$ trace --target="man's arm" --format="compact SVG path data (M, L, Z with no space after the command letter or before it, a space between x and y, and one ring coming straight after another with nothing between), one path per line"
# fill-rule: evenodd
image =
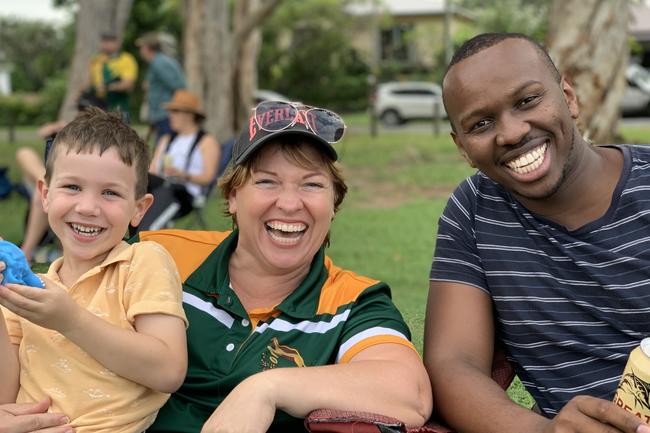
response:
M185 81L182 70L180 70L177 66L170 62L163 62L165 63L155 65L150 71L152 75L156 76L163 86L172 91L185 87Z
M107 90L115 92L130 92L133 90L135 82L132 80L125 79L121 79L118 81L112 82L107 85Z
M484 292L474 287L460 283L431 281L425 325L424 359L432 384L436 406L444 419L454 428L465 433L515 433L528 432L599 433L603 432L650 433L650 427L641 424L640 420L608 401L584 396L574 398L552 419L545 418L512 402L507 395L491 378L491 368L494 346L494 320L490 297Z

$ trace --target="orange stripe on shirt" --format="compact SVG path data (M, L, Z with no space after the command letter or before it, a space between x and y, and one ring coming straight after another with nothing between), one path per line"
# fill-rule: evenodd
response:
M325 257L325 266L328 271L328 277L321 291L317 314L336 314L337 310L340 306L354 302L365 289L379 282L380 281L358 275L353 272L343 269L333 264L329 257Z
M406 346L417 352L413 344L409 341L399 337L391 335L377 335L363 340L354 345L349 349L345 353L340 359L339 363L347 363L355 356L362 351L367 348L375 345L387 343L393 343Z

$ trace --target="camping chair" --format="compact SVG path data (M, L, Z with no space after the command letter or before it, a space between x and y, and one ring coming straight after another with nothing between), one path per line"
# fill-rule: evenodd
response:
M310 413L305 420L305 428L312 433L456 433L451 429L441 424L432 418L424 426L416 428L407 428L402 421L389 417L373 413L320 409ZM515 376L515 372L501 349L495 350L492 368L492 377L505 391L512 382Z
M216 177L210 185L208 185L204 194L195 198L192 204L192 209L191 214L193 214L194 219L190 224L191 227L199 226L203 230L207 230L207 221L204 214L204 210L208 200L212 194L212 192L217 184L219 177L224 173L227 166L230 161L232 153L232 149L235 141L235 137L232 137L221 144L221 155Z

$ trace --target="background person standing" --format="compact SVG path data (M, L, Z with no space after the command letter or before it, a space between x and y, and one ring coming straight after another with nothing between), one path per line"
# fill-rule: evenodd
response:
M172 132L169 120L168 114L163 105L171 100L175 90L186 87L184 73L179 63L174 59L161 51L161 45L158 35L154 33L147 33L136 40L136 44L139 48L140 55L149 65L146 80L144 84L147 93L148 117L149 123L156 131L155 142L157 143L162 136Z
M82 97L89 98L92 104L109 111L129 113L129 97L133 90L138 72L137 62L131 54L121 50L121 42L115 34L106 33L101 35L100 46L100 53L93 58L89 66L90 88Z

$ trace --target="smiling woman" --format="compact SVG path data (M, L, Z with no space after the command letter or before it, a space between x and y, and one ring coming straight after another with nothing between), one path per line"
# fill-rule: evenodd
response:
M170 230L140 233L140 239L157 241L167 248L177 262L184 285L185 310L191 325L188 329L189 367L185 382L161 410L150 432L282 431L302 431L303 418L312 411L322 407L386 413L404 420L411 425L421 425L428 418L432 406L430 385L421 361L410 340L410 332L390 298L390 290L385 283L336 267L323 252L329 240L330 225L348 189L341 175L334 144L341 139L346 128L341 118L332 111L275 101L260 104L233 148L232 165L220 182L228 213L236 229L227 233Z

